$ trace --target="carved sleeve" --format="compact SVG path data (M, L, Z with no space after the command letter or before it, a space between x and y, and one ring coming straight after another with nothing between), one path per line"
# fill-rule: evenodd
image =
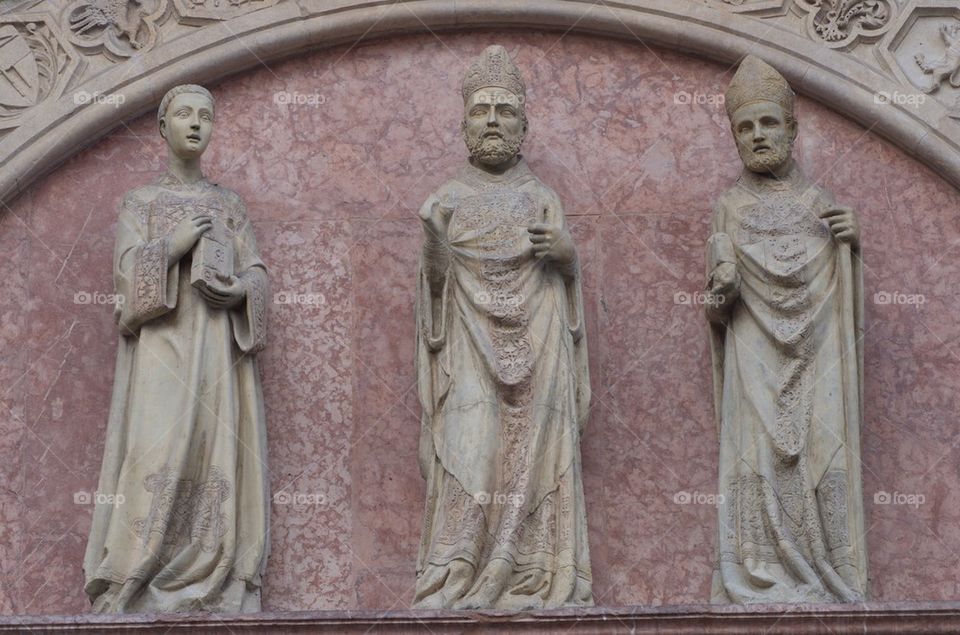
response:
M548 223L558 226L565 231L568 231L564 211L558 195L548 188L545 203L545 211L544 220ZM555 268L566 278L577 278L579 275L579 258L575 250L573 259L565 265L555 264Z
M445 346L447 317L450 300L449 293L449 276L445 275L437 292L430 291L430 283L424 262L425 258L421 258L421 265L420 280L418 284L418 305L417 309L418 325L424 341L431 352L438 352Z
M434 295L438 295L442 292L450 265L450 248L448 242L436 236L424 226L424 236L421 256L422 268L428 282L430 291ZM439 200L437 195L431 195L422 206L420 213L429 212L434 204Z
M418 283L418 328L421 329L423 340L431 352L437 352L443 348L446 337L446 325L449 300L449 284L451 260L451 252L448 240L434 235L421 221L424 236L420 256L420 279ZM434 204L440 200L439 193L434 193L426 200L420 210L420 214L430 211Z
M117 307L117 320L124 335L136 335L143 324L169 312L176 307L178 284L177 265L169 266L167 248L165 237L150 237L147 225L147 214L143 213L142 205L128 197L124 202L119 216L114 258L114 274L116 294L124 299Z
M576 343L584 334L583 306L579 258L575 250L573 259L565 265L554 265L556 270L560 273L564 281L567 319L568 327ZM564 211L558 196L550 188L546 188L546 194L544 204L544 222L560 227L563 231L568 231Z
M712 272L717 266L723 263L728 263L737 264L736 256L731 238L727 233L719 232L713 234L709 237L707 245L708 249L707 257L708 267L708 271Z
M267 335L266 312L268 293L268 281L266 269L259 256L251 224L242 213L243 219L235 235L238 276L246 290L246 300L230 312L234 334L234 338L242 352L249 354L256 354L265 348Z
M731 237L726 231L726 215L725 206L718 202L713 212L712 232L707 241L706 266L706 290L708 294L713 287L713 278L716 267L723 263L737 264L736 254ZM729 315L730 304L721 305L708 301L705 305L706 318L711 322L720 324L724 323Z

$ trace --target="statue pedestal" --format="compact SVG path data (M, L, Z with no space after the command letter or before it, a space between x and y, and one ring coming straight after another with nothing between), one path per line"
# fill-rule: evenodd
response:
M549 610L517 614L495 611L462 612L442 611L320 611L218 616L205 614L104 616L87 614L68 616L25 616L0 618L0 631L67 632L107 634L133 631L150 634L187 632L193 634L286 633L515 633L609 633L618 632L694 635L762 633L766 635L790 635L888 633L955 633L960 631L960 602L899 602L850 605L756 605L748 608L737 606L687 605Z

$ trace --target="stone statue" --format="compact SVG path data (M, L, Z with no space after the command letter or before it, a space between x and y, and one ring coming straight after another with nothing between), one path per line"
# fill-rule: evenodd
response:
M265 345L266 271L257 251L252 228L239 195L204 179L199 163L213 131L214 99L202 86L182 85L166 93L158 112L160 133L168 145L168 171L153 183L127 193L120 208L114 258L114 283L122 303L115 309L120 334L112 401L95 511L84 563L86 590L95 612L212 611L220 612L259 611L261 578L268 552L268 495L264 408L255 356Z
M469 163L426 200L419 212L425 234L419 268L416 366L422 412L419 465L428 486L418 570L415 600L417 608L493 608L514 610L592 604L592 587L578 440L586 423L590 395L578 261L558 196L530 172L519 151L527 129L524 80L502 46L490 46L472 62L463 81L464 117L461 128L470 156Z
M708 290L707 316L710 323L716 412L719 424L720 454L718 555L712 585L713 603L801 602L854 602L866 598L867 577L859 455L862 402L862 283L858 224L853 209L836 205L828 193L806 179L791 156L798 126L794 117L794 94L783 77L759 58L747 56L730 84L725 103L733 135L746 169L735 186L721 195L716 203L707 254Z

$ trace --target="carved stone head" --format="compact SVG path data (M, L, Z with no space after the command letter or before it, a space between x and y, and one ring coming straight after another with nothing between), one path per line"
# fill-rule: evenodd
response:
M789 85L779 72L759 58L749 55L743 60L726 93L725 105L740 157L747 169L757 173L776 173L790 162L798 129L794 114L795 96Z
M165 94L158 110L158 122L161 136L166 140L169 150L180 158L187 159L199 157L205 150L212 136L214 113L214 98L208 90L198 85L187 84L174 87Z
M503 46L494 45L486 48L470 65L462 83L462 94L464 101L464 118L461 124L461 131L471 157L483 166L495 167L510 161L518 154L528 127L524 106L525 86L519 70L513 63Z

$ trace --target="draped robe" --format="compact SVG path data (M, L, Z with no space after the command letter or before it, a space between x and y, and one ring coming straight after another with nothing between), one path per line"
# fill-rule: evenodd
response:
M554 266L534 257L526 226L533 222L565 223L558 196L532 175L523 160L499 177L469 165L425 202L427 210L437 201L453 206L446 247L449 259L441 291L433 294L422 258L418 289L416 366L422 410L420 465L428 489L418 568L416 603L420 607L521 609L593 603L578 439L586 422L590 396L578 266L574 264L566 277Z
M264 409L255 355L265 344L266 275L242 201L235 193L205 181L184 185L167 174L155 183L129 192L123 202L119 217L114 259L115 290L124 300L115 310L120 329L114 386L98 493L106 503L96 505L84 563L86 590L96 612L209 611L227 612L256 611L260 609L260 577L267 558L268 506ZM212 308L191 284L191 254L168 267L165 239L181 220L201 212L213 215L225 228L233 243L235 273L248 290L245 302L230 310Z
M858 259L848 245L837 241L819 214L834 205L829 194L806 180L795 165L784 179L765 178L746 171L737 186L722 195L715 209L708 253L708 275L721 262L735 262L741 278L741 294L728 313L708 307L714 363L713 372L720 442L720 489L718 554L713 579L712 602L858 602L866 596L867 578L860 467L860 434L862 406L862 277Z

